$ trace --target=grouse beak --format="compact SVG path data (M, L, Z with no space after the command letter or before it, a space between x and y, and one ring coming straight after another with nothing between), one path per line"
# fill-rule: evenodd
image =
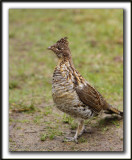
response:
M51 46L50 46L46 49L51 50Z

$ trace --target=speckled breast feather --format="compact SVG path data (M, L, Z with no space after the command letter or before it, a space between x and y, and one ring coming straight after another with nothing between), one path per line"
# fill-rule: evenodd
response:
M75 75L78 74L77 72L70 67L70 65L69 61L66 62L60 61L56 67L53 74L52 87L52 94L55 105L56 103L57 108L64 112L73 116L76 117L84 118L85 119L93 115L93 111L87 106L84 105L80 100L76 92L75 87ZM82 84L80 78L80 87L84 87L83 86L85 83ZM78 77L80 76L79 74Z

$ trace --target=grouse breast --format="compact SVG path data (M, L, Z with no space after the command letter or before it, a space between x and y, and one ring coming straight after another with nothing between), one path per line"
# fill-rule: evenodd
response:
M67 62L59 62L59 63L56 67L53 74L52 85L52 92L53 100L56 105L57 108L62 111L66 113L75 117L75 118L79 117L85 119L90 118L88 117L93 116L94 112L87 106L82 102L80 100L77 93L76 92L74 82L75 82L75 78L74 75L77 74L79 74L72 68L71 68L70 64L67 60ZM81 86L85 84L80 84L80 87L83 87Z

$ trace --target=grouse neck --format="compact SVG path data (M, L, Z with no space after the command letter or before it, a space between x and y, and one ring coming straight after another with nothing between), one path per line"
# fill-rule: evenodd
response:
M63 64L68 62L71 67L74 68L74 65L71 57L62 57L64 58L59 58L58 65Z

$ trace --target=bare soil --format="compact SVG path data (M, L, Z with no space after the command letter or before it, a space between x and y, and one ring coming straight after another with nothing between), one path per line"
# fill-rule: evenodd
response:
M64 138L67 136L74 136L75 132L75 130L71 129L70 124L66 123L63 122L63 113L60 111L55 107L53 107L52 110L52 114L47 115L43 117L36 123L35 118L35 117L40 115L41 112L35 111L37 112L31 113L23 113L11 112L10 115L9 138L9 151L123 151L123 120L121 117L114 115L109 115L103 114L95 119L91 120L91 122L86 124L86 129L89 133L83 133L83 134L78 140L78 145L74 142L63 142ZM48 137L42 140L41 138L43 134L50 134L51 131L57 129L55 130L62 134L55 134L55 136L50 138ZM43 111L44 107L40 107L40 110ZM58 128L55 127L57 124Z

